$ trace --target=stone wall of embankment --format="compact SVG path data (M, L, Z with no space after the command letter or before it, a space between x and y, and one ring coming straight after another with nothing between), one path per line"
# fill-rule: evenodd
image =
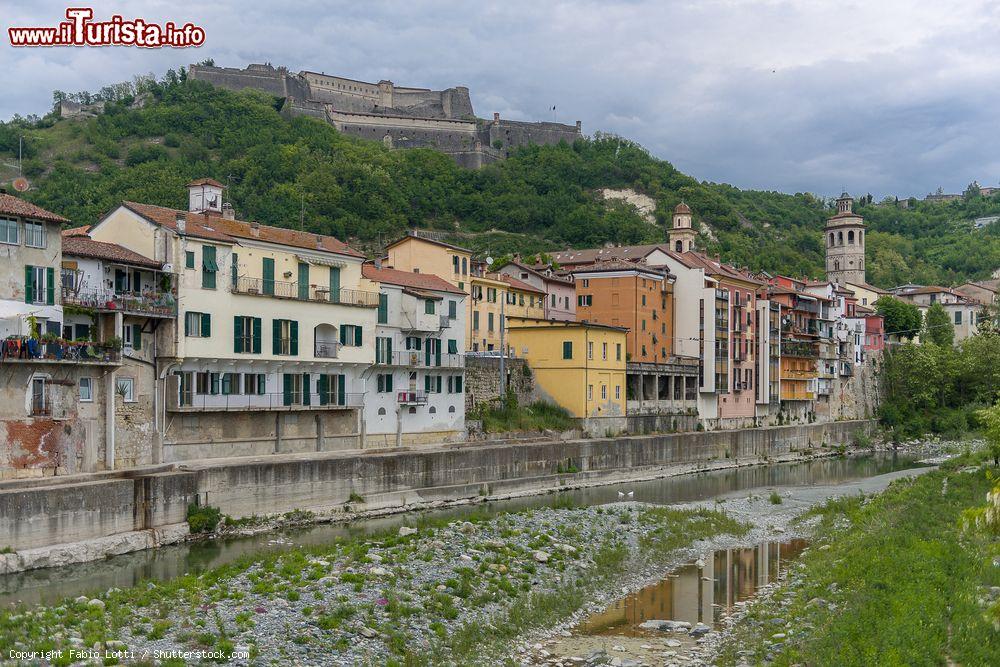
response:
M874 421L845 421L829 423L755 429L522 443L490 443L357 455L325 453L222 460L178 465L169 470L87 481L18 486L9 484L0 489L0 546L20 551L58 547L65 562L70 545L105 540L110 536L152 532L155 539L133 540L137 548L158 543L156 531L164 531L178 540L177 524L184 524L188 503L209 504L234 517L273 515L304 509L323 514L343 511L346 503L360 495L366 510L424 506L442 501L460 501L485 495L539 492L569 483L596 483L666 471L694 464L751 463L824 446L851 445L859 432L871 432ZM0 569L20 569L17 554L6 555ZM126 542L117 540L115 549L128 550ZM36 557L33 562L52 564Z

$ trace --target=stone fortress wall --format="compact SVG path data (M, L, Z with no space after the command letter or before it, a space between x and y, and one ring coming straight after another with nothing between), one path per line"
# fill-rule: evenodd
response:
M232 90L256 89L284 99L283 113L291 116L308 115L328 122L343 133L365 139L381 141L392 148L432 148L450 155L462 166L475 168L507 157L511 149L528 144L555 144L563 140L570 142L583 135L579 120L575 126L552 122L532 122L503 120L495 113L492 120L479 119L475 115L468 88L459 86L437 91L428 89L396 86L391 80L372 83L308 71L297 73L267 64L251 64L245 70L192 64L187 72L190 78Z

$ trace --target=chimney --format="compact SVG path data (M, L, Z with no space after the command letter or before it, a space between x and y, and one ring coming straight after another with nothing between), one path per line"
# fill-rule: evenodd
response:
M176 219L176 229L179 234L186 234L186 216L184 212L177 212Z
M377 270L382 268L382 260L379 256L374 259L374 266Z
M250 224L251 235L255 238L259 238L259 232L260 226L259 222L253 221Z
M323 246L323 236L318 234L315 237L315 241L317 249L321 249Z
M228 202L222 204L222 210L223 218L227 220L235 220L235 213L232 204Z
M494 118L494 122L498 122L500 120L500 116L499 112L494 112L493 116Z

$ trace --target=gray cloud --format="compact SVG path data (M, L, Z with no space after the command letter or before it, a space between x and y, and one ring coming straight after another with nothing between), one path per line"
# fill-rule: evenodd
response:
M208 58L230 67L264 61L372 80L388 78L403 84L439 87L468 84L479 116L498 111L510 118L548 119L554 104L559 121L582 120L586 131L612 131L637 141L694 177L748 187L833 194L843 188L876 194L921 195L940 186L957 192L973 179L994 185L1000 178L1000 138L995 131L996 108L1000 108L998 18L1000 6L989 2L802 2L760 0L553 2L451 3L422 0L351 3L308 1L289 5L225 0L198 5L142 0L94 7L99 19L115 13L155 21L193 21L207 29L207 45L197 50L102 48L12 49L4 38L0 51L5 93L0 100L0 117L47 111L53 90L88 89ZM49 1L19 4L0 0L7 25L55 25L67 5Z

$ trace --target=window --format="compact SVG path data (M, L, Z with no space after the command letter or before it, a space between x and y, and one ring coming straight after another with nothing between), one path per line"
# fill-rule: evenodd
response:
M557 305L557 296L554 294L552 294L550 300L551 307L556 307Z
M616 343L616 361L621 361L622 357L622 347L620 343Z
M468 259L463 257L461 260L462 268L462 274L467 276L468 272ZM461 284L460 287L461 289Z
M377 393L391 393L393 390L393 374L379 374L377 377Z
M607 360L608 356L608 345L606 342L602 343L602 360Z
M64 265L60 272L60 275L62 287L64 293L74 293L81 287L77 284L79 273L76 269L66 267L64 261Z
M384 364L392 362L392 337L376 337L375 359L376 363L380 363Z
M487 302L493 303L497 302L497 288L487 287Z
M6 218L0 218L0 243L11 244L19 244L18 224L16 219Z
M297 267L298 274L297 275L297 297L301 300L308 300L310 295L309 291L310 285L310 268L308 263L300 262Z
M473 319L472 328L474 331L478 331L480 327L480 311L473 311Z
M245 316L234 316L234 352L239 353L246 353L261 354L261 331L262 329L261 318Z
M641 295L641 302L642 306L646 306L647 304L646 299L646 295L642 294L644 295Z
M36 223L24 222L25 241L25 245L29 247L42 248L46 248L46 238L45 225Z
M593 360L593 355L594 345L592 341L588 341L587 346L587 356L588 360Z
M387 304L388 298L387 294L381 293L379 296L379 300L377 314L377 323L382 324L386 324L388 320L388 302Z
M607 400L607 385L602 384L601 387L601 399L603 400Z
M588 385L587 390L587 400L589 401L593 400L593 385Z
M954 314L954 322L957 326L962 324L962 311L958 310L956 310Z
M275 268L274 259L269 257L264 257L262 260L262 292L266 295L274 295L275 289L275 283L274 274Z
M41 267L25 265L25 302L31 304L43 304L54 305L55 276L53 267Z
M354 346L359 347L362 345L363 333L362 325L348 325L342 324L340 327L340 341L343 346Z
M216 289L216 274L218 271L218 266L216 262L216 248L213 246L203 246L202 251L202 288L209 289Z
M283 404L287 406L290 405L298 405L309 404L304 400L303 389L303 381L304 377L308 377L308 374L290 373L283 373Z
M84 377L79 379L79 400L82 402L93 402L93 378L88 377Z
M227 372L222 374L221 383L221 393L224 395L238 395L241 393L240 374L232 372Z
M185 314L185 336L190 337L211 337L211 315L206 313L202 313L190 311Z
M247 373L243 375L243 393L249 395L263 395L266 391L266 375L262 373Z
M457 343L457 339L448 339L447 344L447 353L453 355L458 354Z
M234 252L231 252L231 282L233 289L238 285L239 272L238 254Z
M572 359L573 355L573 345L572 341L563 341L563 352L562 359Z
M588 288L589 286L589 279L583 279L582 281L582 285L584 288Z
M494 331L494 313L490 312L487 314L488 320L488 327L487 327L490 332Z
M620 400L621 396L621 389L620 385L616 385L615 390L615 400Z
M195 269L195 253L192 251L185 251L185 267L188 269Z
M578 306L592 306L592 295L578 295Z
M123 341L124 347L129 348L133 348L134 342L134 328L129 325L125 325L122 327L123 337Z
M448 317L451 319L455 319L457 316L457 302L451 299L448 303Z
M452 255L453 265L453 272L457 274L460 272L460 258L456 255Z
M435 301L431 299L425 299L425 314L431 315L435 314Z
M287 355L292 356L298 354L298 322L296 321L281 319L275 319L272 324L273 334L273 339L272 352L276 355Z
M118 394L123 397L124 402L129 403L136 402L134 379L127 377L123 377L116 380L116 390Z
M462 393L463 389L462 387L463 381L463 376L448 376L447 387L448 393Z
M36 377L32 379L31 388L31 415L47 415L51 414L49 381L48 377Z
M518 295L518 305L523 306L524 306L525 301L524 300L524 294L522 293Z

